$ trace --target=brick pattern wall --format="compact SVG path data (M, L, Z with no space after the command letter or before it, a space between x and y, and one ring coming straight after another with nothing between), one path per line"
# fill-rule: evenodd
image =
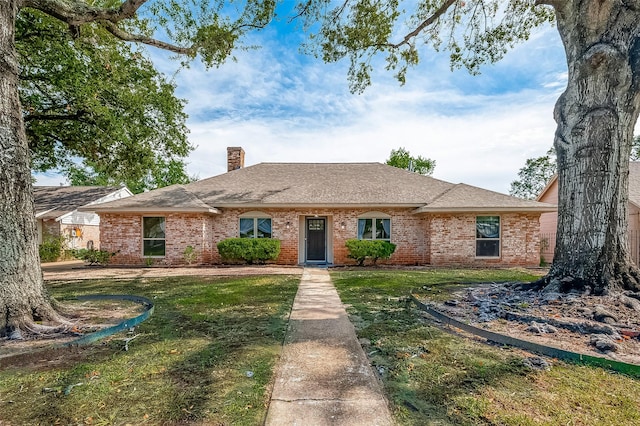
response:
M88 241L93 241L93 246L95 249L99 249L100 243L100 227L93 225L77 225L79 224L70 225L62 224L54 219L42 220L42 237L45 238L49 236L57 237L61 235L65 238L66 248L78 248L76 249L87 248ZM76 232L71 232L77 228L79 228L81 232L81 236L75 236Z
M240 147L227 147L227 154L228 172L239 169L244 168L245 151Z
M148 216L165 216L165 235L166 241L164 258L153 258L153 264L162 265L179 265L185 263L184 251L189 245L195 248L196 256L195 264L207 264L211 262L212 254L212 240L211 236L212 222L211 216L200 214L169 214L165 215L144 215ZM139 265L147 263L142 253L142 216L130 214L125 215L111 214L102 214L101 219L101 231L100 236L103 250L116 252L110 263L117 265Z
M61 225L61 232L67 240L67 245L69 248L82 249L86 249L89 241L93 241L93 249L100 249L100 227L93 225ZM80 236L76 235L75 229L80 229Z
M42 235L45 239L47 236L56 237L60 236L60 223L51 218L46 220L42 220Z
M414 215L412 209L381 209L377 211L391 216L391 241L397 245L396 251L388 261L378 261L382 263L406 265L429 264L448 266L534 266L539 264L539 214L501 214L501 257L494 259L475 258L475 214L437 215ZM272 235L281 241L281 252L276 264L294 265L304 262L304 217L327 217L328 253L328 262L338 265L356 264L348 255L345 245L346 239L357 238L358 217L372 211L368 209L311 209L264 209L259 212L272 217ZM198 255L197 264L221 263L216 244L225 239L239 236L239 217L256 209L223 209L221 215L173 214L166 215L166 257L154 260L155 264L175 265L184 263L184 249L189 245L194 247ZM119 252L112 260L112 264L145 264L142 254L142 215L126 215L104 214L100 216L102 249Z
M514 266L538 266L540 261L539 224L539 214L525 214L512 213L508 214L497 214L501 219L501 238L500 257L494 258L476 258L476 241L475 232L476 214L454 214L432 215L431 220L430 232L431 238L431 264L441 266L476 266L480 267L493 266L507 267Z

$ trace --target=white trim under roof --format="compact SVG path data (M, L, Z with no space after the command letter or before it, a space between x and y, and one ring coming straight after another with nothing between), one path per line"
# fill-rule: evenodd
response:
M85 206L77 210L84 211L94 212L98 214L119 214L123 213L140 214L172 213L192 213L221 214L221 211L216 208L183 208L179 207L165 208L160 207L138 208L131 207L127 208L95 208L95 206Z
M527 213L537 213L554 212L558 210L556 206L548 205L550 206L530 207L471 207L437 207L435 208L427 206L421 207L415 210L413 214L428 213L456 213L460 212L469 213Z

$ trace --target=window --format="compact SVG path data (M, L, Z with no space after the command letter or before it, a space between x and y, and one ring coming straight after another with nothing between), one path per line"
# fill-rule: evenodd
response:
M143 217L143 256L156 257L165 256L165 217Z
M272 238L272 223L271 218L240 218L240 238Z
M476 257L500 257L500 216L478 216L476 219Z
M358 239L372 239L390 241L390 219L370 218L358 219Z

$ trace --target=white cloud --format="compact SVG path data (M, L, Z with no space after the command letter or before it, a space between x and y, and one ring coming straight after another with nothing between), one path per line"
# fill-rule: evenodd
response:
M206 73L196 67L180 76L179 90L190 100L190 140L198 147L188 160L190 173L202 178L226 172L226 146L242 146L246 152L246 165L264 162L384 162L393 148L404 147L414 155L421 155L437 161L434 177L453 182L462 182L506 193L526 159L544 154L552 144L555 127L552 115L554 103L566 78L562 64L551 64L531 75L524 72L536 67L530 62L549 53L534 45L534 54L519 49L505 64L492 66L484 75L473 77L463 72L436 72L434 78L429 69L419 68L410 75L406 87L401 87L389 76L381 72L374 75L374 84L362 96L348 93L344 64L304 63L294 55L279 56L277 51L267 49L251 52L232 65ZM541 38L538 43L549 43Z
M238 52L238 62L230 62L217 69L206 70L197 62L175 75L178 96L187 99L189 139L197 148L187 160L189 174L203 178L226 172L226 146L242 146L246 152L246 165L267 162L384 162L393 148L404 147L414 155L421 155L436 160L435 177L455 183L462 182L506 193L527 158L543 155L552 144L555 127L552 115L554 103L566 82L566 65L556 30L547 28L535 33L531 40L515 48L498 64L484 66L481 76L470 76L463 69L451 73L446 55L424 53L422 64L408 73L406 86L401 87L384 68L383 59L377 65L372 86L362 95L351 95L347 88L346 63L326 64L297 54L297 46L285 45L274 37L254 41L264 48ZM168 75L172 75L179 66L153 51L154 63Z

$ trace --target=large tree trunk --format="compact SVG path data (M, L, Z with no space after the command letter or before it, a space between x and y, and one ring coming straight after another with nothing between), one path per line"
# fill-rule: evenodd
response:
M16 0L0 1L0 336L8 334L19 338L24 331L40 331L47 328L35 322L52 323L64 322L53 309L45 291L39 260L28 148L18 94L18 65L14 42L14 33L17 4Z
M557 102L554 115L558 125L554 143L557 154L559 193L557 240L553 265L546 279L552 289L564 291L572 289L590 289L597 294L623 289L639 290L639 271L630 259L627 242L627 217L629 156L640 105L640 41L639 36L640 10L623 2L608 0L564 1L552 2L556 10L558 28L565 48L568 65L568 86Z

